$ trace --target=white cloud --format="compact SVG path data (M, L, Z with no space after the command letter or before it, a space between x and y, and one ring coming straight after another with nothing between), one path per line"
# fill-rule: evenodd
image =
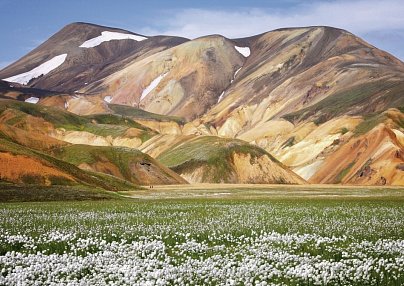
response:
M159 29L145 28L143 31L176 35L192 38L209 34L221 34L231 38L242 37L260 33L277 28L302 26L325 25L337 27L360 33L385 29L391 29L404 28L404 6L402 0L388 0L384 1L366 0L352 1L310 2L310 4L303 4L283 9L268 10L253 8L230 11L201 9L189 9L177 10L172 16L162 20L164 27Z
M181 36L192 38L212 34L220 34L230 38L234 38L250 36L278 28L323 25L345 29L360 36L370 35L374 32L381 33L385 31L404 31L404 4L402 0L388 0L384 1L370 0L354 0L344 1L320 1L305 3L284 8L267 10L263 9L252 8L229 10L189 9L175 10L171 15L160 20L161 27L146 27L141 31L145 34L161 34ZM373 41L369 37L365 40Z

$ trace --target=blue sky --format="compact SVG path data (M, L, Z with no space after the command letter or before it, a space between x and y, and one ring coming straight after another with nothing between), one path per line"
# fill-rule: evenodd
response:
M126 29L147 35L168 34L191 38L216 33L232 38L248 36L283 27L318 25L334 26L345 29L361 37L375 46L385 50L404 61L404 0L341 0L304 0L266 1L260 0L184 1L153 0L139 1L73 0L69 1L55 0L0 0L0 9L2 13L0 20L0 30L2 37L0 48L0 68L20 58L67 24L78 21L88 22Z

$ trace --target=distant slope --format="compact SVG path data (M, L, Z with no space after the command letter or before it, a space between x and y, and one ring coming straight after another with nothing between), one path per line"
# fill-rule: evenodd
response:
M137 35L125 30L91 24L85 23L73 23L68 25L21 59L0 71L0 78L3 79L27 72L50 60L55 57L67 53L67 57L61 65L45 75L32 80L28 84L28 86L44 89L68 92L73 92L85 86L85 84L102 78L123 67L129 62L135 59L144 57L187 41L187 39L176 37L163 36L149 37L143 41L127 40L118 40L106 41L94 47L79 47L84 43L89 40L100 36L103 31L132 35Z
M185 123L185 119L180 117L174 116L170 116L149 112L138 108L125 105L112 104L108 104L108 107L116 114L128 117L135 120L149 120L162 122L173 121L179 123Z
M223 100L208 112L203 120L213 123L218 129L220 135L233 136L242 133L263 124L269 120L275 120L283 117L293 122L310 120L322 123L336 116L347 114L355 115L386 110L391 107L397 107L404 104L401 94L403 88L402 83L404 79L404 64L389 54L379 50L350 33L339 29L327 27L310 27L277 30L253 37L237 40L251 48L251 55L245 62L236 79L226 91Z
M404 185L404 134L402 130L404 127L404 115L396 110L390 110L380 114L376 114L367 118L357 126L354 131L356 135L352 137L343 145L325 159L324 163L320 165L319 170L314 176L310 178L310 182L317 183L336 183L370 185Z
M15 99L20 101L24 101L31 97L35 97L40 99L57 95L63 95L63 93L46 90L27 87L19 84L7 82L7 81L0 80L0 99Z
M197 137L184 142L180 143L159 155L157 159L189 181L195 183L258 183L301 184L305 181L279 163L273 157L263 150L240 140L227 139L210 136L204 137Z
M54 108L9 100L4 100L0 102L0 122L8 126L8 129L13 128L18 128L23 131L41 136L51 137L58 140L76 144L83 144L103 146L116 146L137 147L158 133L140 124L135 122L129 118L116 115L108 114L93 115L85 117Z
M94 82L82 90L86 93L101 93L111 97L112 103L139 107L147 111L167 115L173 115L183 117L189 120L204 114L209 108L217 103L221 94L229 85L233 78L235 73L243 64L245 57L236 50L233 42L221 36L209 36L190 41L169 49L132 62L120 70L99 82Z

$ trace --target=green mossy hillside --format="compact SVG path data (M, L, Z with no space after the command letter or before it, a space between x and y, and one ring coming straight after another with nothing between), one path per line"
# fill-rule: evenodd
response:
M12 110L15 115L4 123L15 126L23 125L29 115L38 118L42 119L51 124L56 128L59 128L70 131L85 131L96 135L105 137L110 136L114 138L121 136L126 136L126 132L131 128L140 130L136 136L144 142L157 134L157 133L149 128L142 125L129 118L120 115L108 114L102 114L87 116L81 116L62 110L55 108L11 100L0 101L0 115L7 110Z
M9 141L3 138L0 138L0 153L9 153L15 155L21 155L36 160L49 167L59 171L62 173L69 175L74 178L75 182L67 180L64 178L59 179L56 177L51 180L52 185L82 185L95 187L104 189L108 191L120 191L137 189L138 187L131 183L113 176L99 173L82 170L72 164L51 156L42 152L31 149ZM36 175L29 175L24 178L24 183L28 185L43 185L43 180L41 175L34 172L32 173Z
M51 152L56 157L62 160L78 166L82 164L94 165L95 164L107 166L118 171L120 175L124 179L138 185L144 185L149 183L149 179L153 180L157 178L163 183L174 182L181 183L181 180L176 179L177 175L172 171L148 155L136 149L124 147L100 146L78 145L72 145L56 149ZM149 170L147 178L145 178L135 171L140 169ZM106 167L104 172L108 172Z
M108 104L109 108L115 113L123 116L132 118L136 119L151 120L165 122L169 121L173 121L179 124L185 124L185 119L181 117L164 115L149 112L142 109L124 105L112 104Z
M202 166L209 170L204 176L204 180L219 182L227 181L233 175L232 154L249 154L253 158L259 157L265 155L269 156L273 161L278 162L271 155L264 150L256 146L251 145L244 141L236 139L223 138L212 136L204 136L202 137L197 137L185 142L179 144L159 155L157 159L162 163L178 173L184 171Z
M404 105L404 96L401 95L404 88L404 83L395 81L381 81L377 82L369 83L358 85L348 90L339 92L335 94L330 95L324 99L310 106L282 117L291 122L299 122L306 121L309 119L313 120L317 125L321 124L333 118L344 114L357 115L361 115L384 111L390 108Z

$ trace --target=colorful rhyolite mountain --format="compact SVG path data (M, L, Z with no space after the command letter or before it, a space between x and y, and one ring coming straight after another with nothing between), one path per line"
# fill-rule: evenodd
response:
M387 53L377 49L347 31L329 27L314 27L281 29L244 39L228 39L217 34L192 40L168 36L145 36L118 29L83 23L75 23L67 26L24 57L0 71L0 127L1 145L0 162L19 166L41 164L58 173L49 175L63 177L59 182L71 181L82 182L68 168L62 169L49 160L96 174L134 184L172 184L201 182L218 183L331 183L385 185L404 185L404 63ZM35 176L42 177L35 182L52 185L52 180L41 174L28 167L16 172L0 170L1 179L12 182L32 181Z

